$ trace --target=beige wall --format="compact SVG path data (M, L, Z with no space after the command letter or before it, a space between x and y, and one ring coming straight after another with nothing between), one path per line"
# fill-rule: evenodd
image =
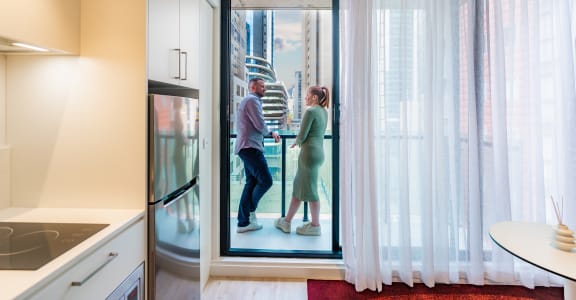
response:
M6 56L1 54L0 55L0 146L5 145L6 141L5 137L6 129L6 98L5 100L6 94Z
M0 209L6 208L10 206L10 182L9 178L10 166L10 155L9 148L4 146L0 146Z
M61 50L67 53L75 54L79 54L80 26L80 1L76 0L0 0L0 36L18 41L27 43L51 49Z
M9 197L10 193L9 172L10 170L9 149L6 144L5 136L6 130L6 75L6 58L4 55L0 55L0 209L8 207L10 204L10 199Z
M12 206L25 207L94 207L117 208L144 208L146 187L146 117L145 113L146 85L146 12L145 1L131 0L122 1L104 0L95 1L85 0L81 2L81 53L80 57L48 56L9 56L7 60L7 138L12 154L11 189Z

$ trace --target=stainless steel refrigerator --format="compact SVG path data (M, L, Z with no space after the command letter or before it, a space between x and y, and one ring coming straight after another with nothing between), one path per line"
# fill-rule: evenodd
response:
M198 94L199 90L152 81L148 81L148 212L148 299L200 299L199 278L200 237L199 232L199 175Z

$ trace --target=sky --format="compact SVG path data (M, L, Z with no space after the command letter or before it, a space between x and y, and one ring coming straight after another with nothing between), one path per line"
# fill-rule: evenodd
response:
M275 38L274 42L275 60L275 67L279 81L283 81L288 89L294 85L295 81L294 73L302 69L303 60L302 45L302 20L303 14L301 10L275 10Z

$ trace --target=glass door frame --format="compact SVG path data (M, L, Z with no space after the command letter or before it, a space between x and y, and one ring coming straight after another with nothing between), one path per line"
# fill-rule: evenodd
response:
M340 114L339 105L339 56L339 0L332 0L332 40L333 48L332 70L333 74L332 109L332 183L332 250L285 250L243 249L231 248L230 233L230 148L229 143L231 134L230 123L230 102L231 92L230 87L231 79L230 75L231 55L231 33L230 29L231 21L231 0L221 0L221 31L220 102L220 189L220 256L262 257L305 258L325 258L342 259L341 251L339 222L340 218L339 209L339 121Z

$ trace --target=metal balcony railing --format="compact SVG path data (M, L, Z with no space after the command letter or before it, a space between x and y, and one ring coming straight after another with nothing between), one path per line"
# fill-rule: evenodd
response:
M280 172L280 180L281 190L280 195L281 199L280 204L280 213L283 218L286 214L286 203L291 200L287 198L287 183L291 179L287 173L289 168L287 162L287 151L291 141L295 139L297 135L292 133L280 133L279 153L278 150L278 144L274 143L272 138L265 138L265 156L274 178L278 171ZM331 199L330 193L331 189L330 185L332 184L331 177L331 172L328 172L329 179L324 182L321 178L320 189L319 193L327 200L330 205ZM324 150L326 156L323 167L331 169L331 159L327 159L331 156L331 142ZM231 172L237 173L231 176L231 181L234 176L242 177L242 171L239 166L236 167L231 165ZM308 223L308 204L304 201L303 210L303 221ZM230 144L231 150L233 154L234 144L236 134L231 134ZM231 164L233 164L233 160L237 160L241 165L241 160L236 156L231 156ZM331 141L332 135L328 134L324 136L324 141ZM325 165L330 164L330 166Z

